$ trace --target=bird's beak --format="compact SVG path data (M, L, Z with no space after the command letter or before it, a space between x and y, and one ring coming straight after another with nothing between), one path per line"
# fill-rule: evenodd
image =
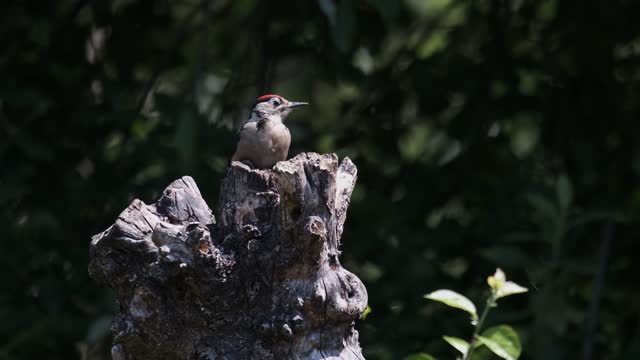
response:
M302 106L309 105L307 102L288 102L287 107L289 108L293 108Z

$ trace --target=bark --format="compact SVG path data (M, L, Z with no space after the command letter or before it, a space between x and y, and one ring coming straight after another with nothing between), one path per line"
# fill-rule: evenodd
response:
M285 162L279 162L272 170L255 170L234 161L220 188L218 223L203 199L193 179L185 176L169 185L156 203L149 206L136 199L120 215L113 226L94 236L91 243L89 272L93 279L114 289L119 309L112 324L113 339L112 356L117 359L363 359L354 324L367 306L367 292L361 281L341 266L339 259L339 245L350 197L356 181L356 168L347 157L339 164L336 156L305 153Z

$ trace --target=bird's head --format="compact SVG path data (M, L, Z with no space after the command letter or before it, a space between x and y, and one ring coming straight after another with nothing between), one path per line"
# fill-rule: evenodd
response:
M300 106L309 105L305 102L293 102L287 100L281 96L272 94L266 94L268 95L263 95L257 98L256 102L253 107L250 119L257 121L263 119L269 119L279 121L283 121L291 112L295 108Z

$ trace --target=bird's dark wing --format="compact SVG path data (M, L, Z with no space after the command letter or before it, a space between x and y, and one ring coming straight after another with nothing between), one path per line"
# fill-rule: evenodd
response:
M241 133L245 128L246 125L251 122L251 117L244 122L243 122L236 133L235 138L236 149L234 149L234 154L237 150L237 147L241 137ZM230 158L228 163L227 166L230 166L231 164L231 158Z
M242 124L236 133L236 139L235 137L236 145L240 139L241 132L245 129L246 125L252 122L255 122L255 120L251 120L251 117L244 122Z
M240 135L240 134L245 127L250 121L251 120L246 120L246 121L241 124L243 125L241 125L236 133L236 137L239 137Z

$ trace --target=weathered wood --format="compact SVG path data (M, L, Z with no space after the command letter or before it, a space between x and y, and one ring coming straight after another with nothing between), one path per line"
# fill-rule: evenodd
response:
M348 158L338 164L337 156L305 153L285 162L280 162L271 170L256 170L234 161L221 185L219 220L217 224L192 178L185 177L172 183L154 205L147 205L139 200L134 200L109 229L94 236L91 243L89 272L95 280L114 289L119 309L112 325L114 340L112 356L116 359L363 359L354 324L366 307L368 294L361 280L340 266L338 249L349 202L356 178L356 168Z

